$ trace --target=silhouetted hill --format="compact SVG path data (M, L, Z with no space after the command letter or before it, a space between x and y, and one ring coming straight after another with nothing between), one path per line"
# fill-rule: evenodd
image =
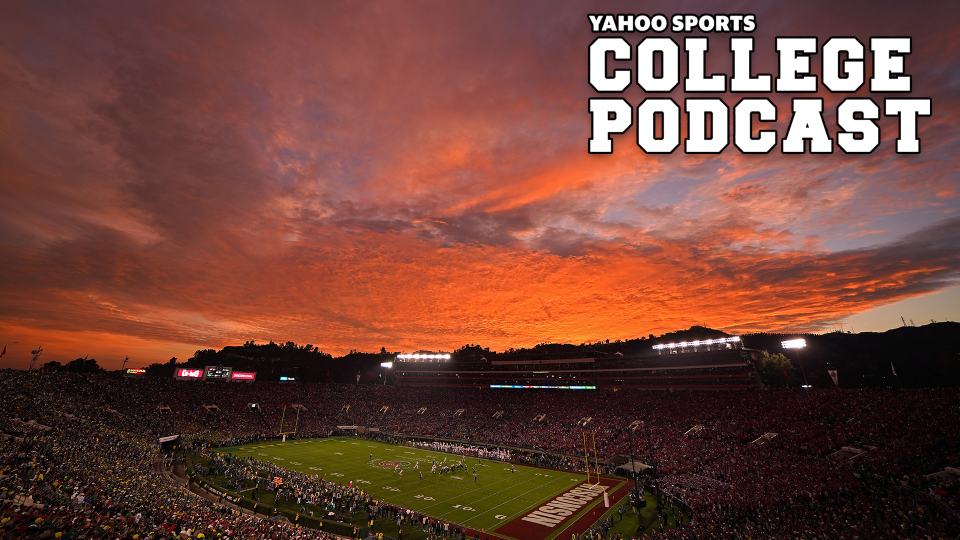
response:
M826 370L837 369L842 387L888 386L923 387L960 385L960 323L944 322L915 327L902 327L879 333L777 334L773 332L741 335L744 347L783 354L797 363L798 350L783 350L781 341L801 337L807 340L807 346L799 351L799 358L811 384L817 387L833 386ZM228 346L218 351L211 349L198 350L185 364L172 362L152 365L147 373L156 376L172 376L176 366L200 367L210 365L230 366L239 371L257 371L259 380L278 380L281 375L294 376L303 381L356 383L358 373L362 384L382 382L380 363L393 360L396 354L383 350L373 353L354 351L336 358L312 345L298 345L292 342L257 344L251 341L241 346ZM529 348L509 349L502 352L492 351L479 345L466 345L454 352L455 359L467 362L478 362L509 358L518 358L534 360L546 358L608 358L616 355L637 356L651 353L653 344L710 339L730 335L722 331L694 325L690 329L634 339L575 344L543 343ZM895 366L900 381L891 372L891 363Z
M796 349L785 350L780 346L783 340L801 337L806 340L807 346L799 351L799 357L809 376L814 375L810 382L819 387L832 386L826 370L837 369L841 386L846 388L885 385L911 387L954 386L960 384L960 322L940 322L917 327L909 326L892 329L885 332L806 334L752 334L741 336L745 347L783 354L795 362L798 356ZM890 363L894 365L900 381L893 376Z

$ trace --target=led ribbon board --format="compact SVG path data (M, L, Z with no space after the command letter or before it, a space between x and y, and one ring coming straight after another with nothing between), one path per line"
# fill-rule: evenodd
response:
M556 386L534 385L490 385L490 388L506 388L529 389L559 389L582 390L589 390L596 389L596 386Z

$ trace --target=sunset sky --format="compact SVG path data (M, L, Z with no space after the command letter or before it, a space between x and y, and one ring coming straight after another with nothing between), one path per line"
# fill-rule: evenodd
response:
M312 343L326 352L448 350L473 342L498 350L541 343L624 339L703 325L735 333L759 331L882 331L908 321L960 319L960 2L831 2L570 3L566 2L6 2L0 5L0 346L8 347L0 367L26 368L32 348L43 344L43 361L90 356L115 369L128 354L134 367L253 339ZM743 155L732 146L719 155L645 155L637 146L635 128L615 137L612 155L587 154L590 126L587 52L593 38L588 13L756 13L754 73L777 73L776 36L857 36L911 36L913 50L905 62L915 97L933 98L933 115L918 120L921 154L896 155L897 119L881 119L882 144L870 155L782 155ZM729 34L709 34L708 73L732 73ZM777 103L779 122L764 127L785 136L794 94L762 94ZM847 96L822 90L828 132L836 136L835 106ZM646 97L634 84L623 96L635 107ZM864 86L856 96L884 100ZM731 107L745 95L723 94ZM622 34L634 46L646 35ZM682 83L669 97L683 103ZM682 45L685 34L664 33Z

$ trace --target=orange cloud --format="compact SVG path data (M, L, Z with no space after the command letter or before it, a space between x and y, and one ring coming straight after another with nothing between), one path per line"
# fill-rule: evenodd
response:
M0 284L0 338L44 344L50 359L68 360L88 353L106 359L126 356L158 360L250 339L310 342L326 350L444 348L479 342L498 349L541 342L624 338L704 324L733 331L817 329L872 307L946 288L958 279L958 123L956 10L922 4L873 6L868 14L847 4L771 5L759 12L754 72L777 72L776 35L914 35L914 53L906 60L918 96L934 98L934 116L920 123L923 153L907 157L892 152L897 120L883 118L883 147L872 155L743 156L731 148L717 156L643 155L633 129L616 139L614 155L590 156L586 50L592 38L582 6L575 4L474 5L385 2L361 13L349 4L235 5L229 17L205 5L115 6L101 11L64 5L55 18L39 4L10 5L1 19L0 75L6 83L0 109ZM708 70L730 72L725 36L713 36ZM781 114L773 128L785 135L790 95L771 95ZM824 93L830 134L834 107L843 96ZM624 95L635 106L645 96L633 86Z

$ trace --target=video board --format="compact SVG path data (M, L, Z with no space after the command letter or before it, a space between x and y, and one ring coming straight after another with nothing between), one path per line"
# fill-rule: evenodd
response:
M205 371L205 378L208 380L226 380L231 379L232 367L226 367L218 365L219 366L206 366Z

